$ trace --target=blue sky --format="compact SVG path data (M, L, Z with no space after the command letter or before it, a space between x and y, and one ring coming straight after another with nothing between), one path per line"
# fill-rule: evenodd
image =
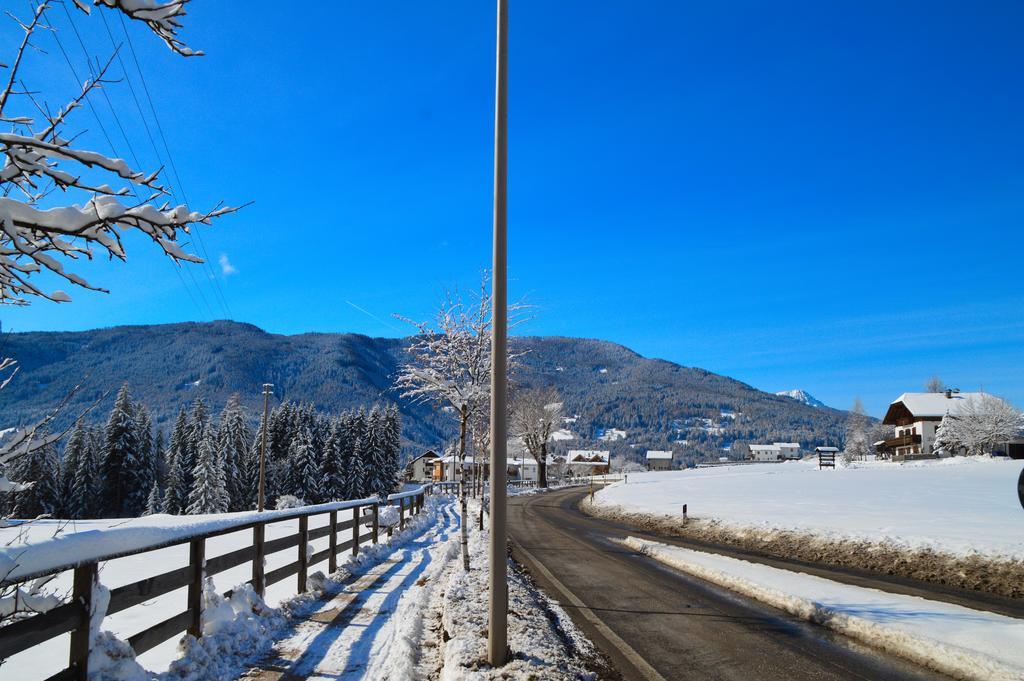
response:
M1024 405L1024 280L1021 276L1024 158L1024 4L1007 2L719 3L518 2L511 7L509 269L513 294L537 306L527 333L595 337L622 343L642 353L730 375L767 391L802 387L833 406L848 407L858 395L875 415L902 391L919 389L932 373L963 389L983 388ZM129 239L130 262L79 267L111 295L74 292L75 303L0 310L5 330L51 330L231 317L277 332L346 331L394 337L407 331L390 314L427 317L444 287L471 286L489 260L494 16L490 3L334 2L304 7L278 2L229 3L193 0L184 35L208 56L180 60L136 26L132 34L184 188L193 205L256 202L201 234L213 265L179 275L140 239ZM116 153L127 157L128 142L147 169L158 165L125 82L107 87L129 141L111 131ZM51 45L33 61L33 79L56 101L75 84ZM96 13L76 20L90 54L109 55L110 42ZM108 152L89 111L81 110L77 128L94 148ZM84 59L62 12L52 18L72 59ZM220 306L210 275L216 277L228 305ZM224 275L220 255L237 271Z

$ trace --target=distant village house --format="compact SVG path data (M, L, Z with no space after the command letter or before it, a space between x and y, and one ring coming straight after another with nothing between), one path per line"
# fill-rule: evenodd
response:
M793 443L778 442L770 444L753 444L749 445L749 459L755 461L768 462L781 461L801 458L799 443Z
M669 450L648 450L645 456L646 464L648 470L653 471L671 470L673 459L673 452Z
M429 482L433 479L434 461L440 458L438 454L432 450L427 451L411 460L405 467L404 480L411 482Z

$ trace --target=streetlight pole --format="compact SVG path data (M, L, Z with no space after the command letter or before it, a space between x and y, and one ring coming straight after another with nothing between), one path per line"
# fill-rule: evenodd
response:
M261 437L259 467L258 494L257 503L259 512L264 511L265 483L265 468L267 432L269 429L268 410L269 398L273 385L266 382L263 386L264 405L263 418L263 425Z
M507 181L507 46L508 0L497 0L497 32L494 167L493 257L492 270L492 348L490 433L491 451L490 474L490 508L488 660L492 667L504 666L507 656L507 559L506 555L507 391Z

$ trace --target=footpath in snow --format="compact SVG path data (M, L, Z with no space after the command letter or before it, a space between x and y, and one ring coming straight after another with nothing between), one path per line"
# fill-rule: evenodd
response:
M1024 678L1024 620L935 601L839 583L819 577L637 538L628 537L624 544L669 566L732 590L919 664L958 679L1008 681Z

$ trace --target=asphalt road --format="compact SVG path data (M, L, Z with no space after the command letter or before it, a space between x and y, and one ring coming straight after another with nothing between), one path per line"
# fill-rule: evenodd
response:
M947 678L874 650L842 636L693 577L674 571L611 540L631 535L671 540L583 514L575 508L586 492L574 489L509 498L508 527L514 557L525 566L541 587L565 609L574 621L611 659L624 678L631 681L737 680L870 679L918 680Z

